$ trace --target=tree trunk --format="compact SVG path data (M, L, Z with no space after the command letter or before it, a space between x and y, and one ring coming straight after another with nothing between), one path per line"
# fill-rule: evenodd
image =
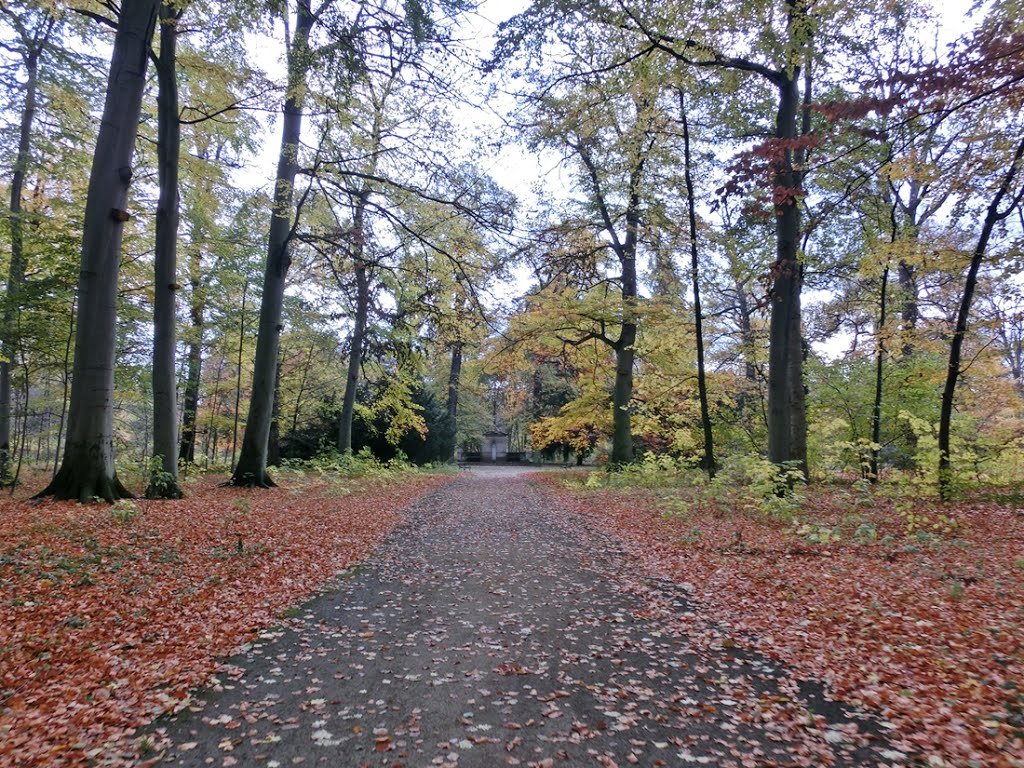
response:
M459 390L463 355L463 344L460 340L451 344L451 361L448 381L446 414L447 418L447 433L443 459L448 462L453 462L456 456L457 440Z
M750 304L747 293L745 281L734 278L734 288L737 300L738 321L744 365L744 381L737 397L737 411L746 418L744 422L749 435L753 433L753 422L750 418L752 396L757 395L758 415L762 424L767 422L764 398L757 376L757 368L754 361L756 348Z
M176 382L175 356L176 344L177 241L179 218L179 195L178 191L180 132L176 70L177 24L181 14L167 1L160 4L160 51L155 63L158 79L157 111L158 115L157 142L159 196L157 205L154 265L154 336L152 381L153 397L153 460L152 475L146 493L147 498L179 499L183 495L178 484Z
M280 384L282 365L279 357L276 365L274 399L269 437L268 440L268 450L267 465L276 467L279 466L281 461L280 438L280 429L279 425L280 415Z
M291 431L293 434L297 431L298 421L312 358L315 350L315 343L311 343L310 348L305 363L303 367L291 420Z
M639 187L643 164L639 163L631 175L629 201L625 215L627 231L624 243L616 249L622 269L621 281L623 320L622 329L615 345L616 359L616 373L613 394L613 437L610 461L614 465L630 464L634 458L630 405L632 398L633 384L634 348L637 336L636 311L637 294L636 247L640 212Z
M807 456L807 440L806 403L807 389L803 374L804 365L809 354L809 346L802 333L801 289L803 282L803 264L798 266L797 277L798 283L794 300L794 311L789 315L793 326L791 330L791 341L789 363L790 369L788 379L791 387L790 402L791 413L790 430L791 460L793 468L801 473L806 480L810 477Z
M954 479L950 453L951 447L951 422L956 385L959 377L963 343L967 328L970 310L977 284L978 275L992 231L997 223L1011 213L1015 206L1011 206L1005 211L998 210L1000 205L1009 192L1024 156L1024 139L1017 146L1012 162L988 207L981 231L971 259L959 308L948 360L946 379L942 395L938 436L939 461L938 470L939 493L943 501L949 501L953 492Z
M709 410L706 380L705 357L699 278L699 265L694 187L692 177L692 167L690 143L690 136L683 91L679 90L679 95L684 147L684 175L688 201L689 230L691 251L691 276L694 301L694 317L697 360L697 381L704 441L704 453L702 464L710 479L714 478L716 471L711 420Z
M792 164L792 150L787 147L778 165L774 181L777 257L773 268L774 280L770 294L771 310L769 335L768 418L768 459L778 465L792 461L806 461L806 456L795 455L793 443L794 376L802 371L799 327L800 265L798 259L800 228L800 213L796 196L799 181ZM775 138L790 141L796 137L798 102L796 79L783 75L778 87L780 95Z
M14 474L10 482L10 494L13 495L19 483L24 457L28 427L29 415L28 407L30 391L29 387L30 379L30 373L27 364L23 363L23 376L21 398L23 405L23 415L19 439L19 444L18 457Z
M72 359L72 345L76 335L75 312L77 305L74 299L70 308L70 319L62 364L62 385L61 408L54 450L53 476L56 476L59 466L58 462L61 454L62 444L66 423L70 390Z
M0 481L7 479L9 473L11 418L11 368L13 364L16 341L13 327L20 303L20 291L25 278L24 231L22 196L30 160L32 130L37 107L38 73L39 59L47 43L55 21L48 17L37 39L26 43L25 64L26 74L25 95L20 122L18 146L11 180L9 221L11 250L5 304L2 320L2 336L0 340Z
M618 346L615 351L616 363L616 373L613 394L613 439L610 460L613 465L624 465L633 462L634 454L631 427L631 415L629 411L633 386L632 375L635 355L633 347L636 339L636 325L632 323L623 324Z
M240 415L240 404L242 385L242 368L245 334L245 314L248 289L248 280L243 286L239 325L237 355L237 371L233 426L232 448L231 455L231 466L233 472L236 467L235 463Z
M181 439L178 456L179 460L190 466L195 460L195 446L202 363L202 342L204 318L201 291L201 253L196 249L191 259L190 270L190 284L191 288L190 307L191 334L187 359L187 375L183 401Z
M633 200L637 205L631 205L627 215L627 226L630 230L627 234L626 247L620 257L622 268L623 325L615 347L616 359L616 373L613 394L613 437L610 461L614 465L624 465L633 462L634 454L630 408L633 386L634 348L637 336L637 327L635 319L635 304L637 296L637 284L635 254L635 231L638 215L638 200Z
M917 324L919 315L917 292L917 281L916 268L912 265L901 259L897 272L897 280L900 288L902 329L906 336L903 347L902 354L906 358L913 354L914 348L912 336ZM912 235L916 238L916 232Z
M872 444L870 453L869 476L871 483L877 483L879 478L879 458L881 434L881 416L883 397L883 380L885 353L884 330L887 319L887 292L890 267L887 264L883 271L879 308L879 320L877 338L875 381L875 391L872 415Z
M115 37L106 97L91 171L85 213L80 277L77 295L78 315L67 439L61 468L51 483L38 495L85 501L98 497L110 501L130 495L115 475L113 448L113 404L118 274L123 228L127 217L127 202L150 45L156 23L158 0L124 0Z
M254 366L254 377L242 450L230 481L232 485L269 487L274 485L267 472L267 452L273 407L275 378L287 272L291 264L290 245L295 180L298 170L298 156L306 75L310 62L308 38L315 20L307 0L298 0L296 26L288 53L288 89L284 109L282 142L276 178Z
M366 265L359 256L355 264L355 272L357 292L353 332L352 332L346 382L341 413L339 421L338 448L341 453L352 453L352 429L358 379L362 361L362 355L369 310L369 282ZM362 237L361 228L362 220L360 207L357 211L357 220L354 224L357 239Z

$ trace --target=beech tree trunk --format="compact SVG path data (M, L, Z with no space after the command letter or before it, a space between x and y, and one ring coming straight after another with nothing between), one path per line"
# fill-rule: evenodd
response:
M970 310L977 285L978 274L986 252L988 243L995 225L1011 213L1015 206L1010 206L1003 212L999 208L1005 197L1009 194L1024 155L1024 139L1017 146L1012 162L988 207L979 237L972 255L958 312L948 360L947 372L941 400L938 440L939 457L938 472L939 492L943 502L952 498L954 481L951 457L951 423L956 385L959 377L963 343L967 328Z
M177 24L181 13L165 0L159 8L160 36L160 50L155 64L158 78L157 114L158 119L157 144L159 193L156 216L154 268L154 337L152 383L153 397L153 448L154 472L146 492L148 498L180 498L182 493L178 483L176 381L175 355L176 344L177 243L179 219L179 194L178 190L180 135L176 73Z
M769 351L768 402L768 458L778 465L793 461L806 463L806 454L798 455L794 450L793 427L795 378L802 374L802 356L800 332L800 311L801 269L798 259L800 231L800 212L796 195L799 190L799 178L793 169L793 151L788 147L783 150L774 179L776 230L776 260L773 266L773 285L770 293L771 307ZM778 82L779 100L776 127L776 138L782 140L796 139L799 97L796 78L781 74Z
M697 379L704 443L704 455L701 463L710 478L714 478L716 470L713 442L713 433L709 410L706 380L705 355L699 280L699 266L694 187L692 177L692 168L689 127L685 108L684 95L681 89L679 94L684 146L684 175L688 201L688 212L691 253L691 276L694 301L694 317L697 360Z
M303 368L292 414L291 423L291 434L297 433L298 420L300 413L312 359L315 349L315 343L311 343Z
M623 250L624 255L619 255L622 266L623 321L620 334L615 346L616 372L613 394L613 436L610 460L613 465L623 465L631 463L634 457L630 407L633 387L634 347L637 336L637 326L634 317L637 294L637 284L635 255L635 229L637 221L626 224L632 229L627 235L627 240L633 247ZM627 212L627 223L631 217Z
M268 445L268 453L267 462L268 466L278 467L281 462L280 431L280 383L282 367L280 357L277 362L275 374L275 386L274 399Z
M460 340L451 345L451 359L447 391L447 400L446 409L448 434L446 438L444 457L445 461L451 462L455 460L457 446L458 412L459 391L463 353L463 344Z
M369 312L369 282L366 265L359 254L355 262L356 292L356 301L353 332L352 332L345 388L342 409L339 421L338 448L341 453L352 453L352 431L355 401ZM356 221L354 225L357 238L361 238L362 215L362 207L357 210ZM361 247L357 245L357 249L361 251Z
M24 250L24 229L22 195L30 161L31 139L37 104L39 60L47 44L55 22L52 17L47 16L33 40L25 40L24 62L26 73L25 96L20 119L18 146L11 180L9 218L11 250L5 304L2 319L2 335L0 339L0 482L8 479L11 454L11 372L17 343L14 326L26 269Z
M110 501L131 495L118 480L114 466L113 435L113 409L117 287L122 235L127 216L127 196L133 174L132 162L151 42L157 18L158 0L124 0L115 37L104 108L91 171L84 220L80 278L77 295L78 313L67 439L61 467L50 484L39 495L86 502L98 497Z
M881 434L881 416L883 399L884 365L885 355L884 330L887 319L887 293L890 269L888 265L883 269L879 306L879 318L877 340L875 375L875 391L872 415L872 430L869 468L869 479L872 484L877 483L879 478L879 458Z
M297 6L296 25L288 53L288 89L283 111L283 132L274 193L255 356L253 383L241 452L230 481L233 485L267 487L275 485L267 473L267 454L273 405L286 276L291 263L290 244L295 178L298 172L298 155L301 132L306 74L310 65L309 35L315 20L307 0L299 0Z
M246 303L249 284L247 280L243 286L242 298L239 321L236 372L236 387L234 407L231 458L231 466L233 471L236 466L235 461L238 444L238 432L240 420L240 407L242 384L244 342L245 338L245 321Z
M187 374L183 402L181 438L178 455L179 460L190 466L195 460L195 445L197 426L197 415L202 364L202 341L204 318L201 291L201 255L197 249L192 256L190 268L190 284L191 288L190 311L191 335L187 360Z

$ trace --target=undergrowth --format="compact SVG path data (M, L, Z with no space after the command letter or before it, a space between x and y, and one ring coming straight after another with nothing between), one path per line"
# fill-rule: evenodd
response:
M961 525L955 509L940 505L926 478L914 473L889 473L885 482L874 485L864 478L841 484L807 486L801 471L790 464L781 469L762 457L738 455L725 459L712 480L691 461L648 453L633 464L613 470L601 469L582 475L567 476L560 482L570 489L587 492L638 490L664 517L699 522L704 515L736 515L788 528L793 536L807 544L828 546L843 541L861 545L888 544L898 539L910 539L913 546L932 547L945 540L955 540ZM695 543L701 536L696 526L687 537Z

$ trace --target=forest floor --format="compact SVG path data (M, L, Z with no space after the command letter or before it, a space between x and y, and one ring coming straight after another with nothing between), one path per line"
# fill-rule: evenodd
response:
M892 493L840 485L811 486L789 510L768 510L738 487L709 492L707 486L644 488L593 487L609 482L605 473L595 473L591 481L548 478L565 509L620 540L644 570L681 585L715 627L721 644L748 647L783 663L801 678L824 680L833 695L881 716L892 746L912 755L914 764L967 768L1024 767L1024 500L1019 493L991 492L945 506L929 495L898 489Z
M920 507L918 523L943 526L941 535L907 537L904 512L867 506L847 491L825 488L808 501L816 520L794 528L745 509L702 508L682 491L565 487L566 474L480 468L451 477L405 474L397 478L293 478L279 490L247 492L203 482L184 501L111 506L3 503L0 517L0 766L143 765L242 766L583 766L1024 766L1020 680L1024 679L1024 519L1010 503L959 507L954 528L935 509Z
M45 480L0 503L0 767L85 765L114 761L134 744L133 731L159 715L186 706L191 688L208 683L225 657L261 630L280 622L295 603L305 599L366 556L402 521L401 508L449 476L383 471L368 477L279 474L280 488L256 491L219 486L225 477L210 476L188 483L185 500L124 502L84 506L69 502L29 503L28 498Z

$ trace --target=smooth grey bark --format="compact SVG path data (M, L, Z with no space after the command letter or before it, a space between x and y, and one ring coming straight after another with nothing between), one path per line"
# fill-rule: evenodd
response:
M268 442L268 453L267 460L268 466L279 466L281 461L280 438L280 384L282 368L280 357L277 362L275 374L275 391L270 430Z
M704 446L702 466L712 480L716 473L713 433L709 409L706 378L705 353L703 334L703 324L699 278L699 256L697 240L697 228L689 126L686 112L684 92L680 90L679 95L684 147L684 178L686 187L691 258L691 277L694 302L694 320L697 361L697 378Z
M181 498L182 492L178 484L178 452L175 355L176 347L177 245L180 206L178 185L179 171L180 132L176 62L177 30L181 12L165 0L159 8L160 36L160 50L155 62L158 81L157 114L158 201L155 228L154 283L154 337L152 383L153 399L153 472L146 493L147 498Z
M233 471L236 466L235 462L237 446L240 412L240 406L242 386L242 369L245 334L245 316L248 290L249 284L247 279L243 286L242 298L239 321L236 369L237 373L236 379L234 413L232 440L231 467Z
M799 303L802 273L799 262L800 212L795 196L800 181L793 167L792 150L787 147L783 151L775 173L776 260L772 269L774 278L770 293L771 311L769 330L768 421L768 459L778 465L807 458L793 455L793 413L794 375L801 370L802 351L797 355L793 351L800 346ZM779 95L779 102L776 123L776 139L784 141L795 139L797 135L798 93L797 80L785 73L779 73L776 82Z
M158 0L127 0L123 1L114 43L104 108L92 164L85 212L80 276L77 294L78 313L67 439L61 468L40 495L86 502L98 497L108 501L131 496L116 477L113 446L113 408L117 289L122 234L127 216L128 190L133 176L132 163L148 62L148 55L158 13Z
M2 335L0 339L0 481L6 480L9 472L11 428L11 372L17 344L14 326L27 267L24 252L24 223L22 197L31 157L32 133L37 107L39 79L39 62L54 29L55 19L47 13L37 28L30 33L26 29L22 55L26 74L25 95L20 118L18 146L11 179L9 215L10 239L10 256L5 305L2 318Z
M297 430L298 424L298 420L301 410L302 402L307 382L312 359L315 349L315 343L311 343L302 369L302 373L291 418L291 432L294 434Z
M875 389L872 413L872 443L869 462L869 479L872 484L877 483L879 478L879 459L881 435L881 419L883 399L884 367L886 352L883 333L887 319L887 296L890 268L888 263L883 270L879 304L879 314L875 370Z
M62 381L61 407L54 451L54 463L52 473L55 478L58 468L67 416L71 376L73 343L76 335L75 312L77 305L74 299L70 308L70 319L62 363Z
M358 242L355 249L360 252L355 258L356 300L353 330L350 342L350 348L345 387L338 431L338 450L342 453L350 453L352 449L352 429L359 374L361 367L369 309L369 279L366 265L361 256L362 246ZM362 219L363 205L358 205L353 227L357 241L362 239Z
M458 414L459 391L463 358L463 342L457 341L450 345L451 356L447 389L447 395L446 410L448 435L446 437L444 460L450 462L455 460L457 444Z
M275 383L287 272L291 264L290 247L295 178L298 172L298 155L301 132L306 75L310 65L309 36L315 20L307 0L299 0L297 6L296 25L288 53L288 88L283 110L283 132L274 193L254 364L254 376L242 448L229 484L244 486L270 487L274 485L267 472L267 454L273 407Z
M197 416L202 366L202 339L204 324L201 278L201 253L196 249L192 256L190 266L190 322L191 334L187 359L186 383L183 398L183 406L181 436L178 454L178 460L189 465L195 462L195 445L197 426Z
M633 387L634 348L637 336L637 325L635 319L635 304L637 297L637 282L635 252L637 217L630 220L630 213L626 213L628 230L624 252L629 255L619 256L622 267L623 321L619 337L615 343L616 371L613 395L613 436L610 460L613 465L623 465L632 462L634 457L630 407ZM630 208L638 214L638 199L634 199Z
M1024 196L1024 188L1004 211L1000 211L1000 206L1010 192L1024 156L1024 138L1017 146L1013 159L988 207L967 273L964 290L959 307L948 360L946 377L942 394L938 435L939 462L938 469L939 492L943 502L952 498L954 481L951 457L951 423L956 385L961 372L962 348L967 329L970 311L978 280L978 274L985 255L990 238L996 224L1011 214L1021 203Z

